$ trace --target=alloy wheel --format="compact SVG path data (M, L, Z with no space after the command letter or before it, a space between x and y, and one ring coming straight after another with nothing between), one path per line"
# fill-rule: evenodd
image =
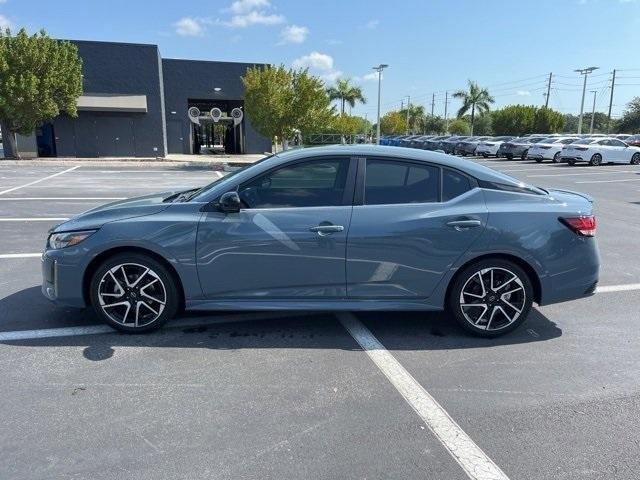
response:
M640 152L633 154L631 161L631 164L636 165L640 165Z
M463 286L460 294L459 301L460 308L464 317L470 324L479 329L489 331L495 331L503 329L514 323L521 315L525 307L527 299L524 285L521 279L513 272L505 268L495 267L480 270L470 276Z
M167 291L164 284L158 274L148 267L134 263L122 263L111 268L101 277L98 288L98 298L100 307L106 316L116 323L130 327L142 327L150 325L160 317L167 303Z

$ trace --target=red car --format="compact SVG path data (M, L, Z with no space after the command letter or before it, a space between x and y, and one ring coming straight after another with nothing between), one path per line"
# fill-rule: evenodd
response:
M627 144L631 146L640 147L640 134L636 134L629 137L624 140Z

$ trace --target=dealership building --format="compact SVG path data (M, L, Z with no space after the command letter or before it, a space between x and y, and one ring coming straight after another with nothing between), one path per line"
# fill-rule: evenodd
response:
M244 114L244 90L241 78L248 68L260 64L172 59L162 59L157 45L85 41L71 41L77 46L83 62L83 94L78 100L78 117L72 118L64 113L39 128L33 138L20 141L21 149L30 143L39 156L78 157L161 157L174 153L184 154L215 153L223 150L229 153L261 153L272 150L270 140L257 133Z

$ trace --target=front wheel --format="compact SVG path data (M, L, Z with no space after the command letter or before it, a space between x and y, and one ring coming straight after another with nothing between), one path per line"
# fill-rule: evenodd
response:
M483 158L486 158L484 159L488 158L488 154L486 153L482 153Z
M510 161L513 160L514 156L513 158L513 154L506 154L505 157L506 155L506 159Z
M533 298L533 290L531 281L525 271L513 262L499 259L486 259L478 262L466 268L455 277L448 299L448 306L450 311L459 325L466 330L476 335L484 337L497 337L513 330L525 321L531 309Z
M525 151L521 154L521 160L523 160L523 161L527 159L528 151L529 150Z
M537 158L534 160L538 163L542 163L543 161L543 159L541 158Z
M158 328L177 313L179 305L179 296L176 282L166 267L156 260L146 255L135 253L124 253L115 255L104 262L98 267L91 278L90 291L91 303L98 317L117 330L132 333L151 331Z
M574 159L570 159L567 161L570 166L575 166L576 162Z
M640 152L636 152L632 157L630 163L633 165L640 165Z
M552 158L553 163L559 163L560 161L560 152L556 152L554 155L553 160Z
M597 166L601 165L602 161L602 156L599 154L597 153L593 155L590 160L589 163L591 166Z

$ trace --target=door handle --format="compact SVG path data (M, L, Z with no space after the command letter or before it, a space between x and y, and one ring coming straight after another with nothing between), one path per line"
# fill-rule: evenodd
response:
M320 225L312 227L308 228L312 232L318 233L318 235L323 236L338 232L342 232L344 229L344 227L339 225Z
M455 220L447 222L447 226L452 227L459 231L470 228L473 228L481 226L482 222L476 219L462 219L460 220Z

